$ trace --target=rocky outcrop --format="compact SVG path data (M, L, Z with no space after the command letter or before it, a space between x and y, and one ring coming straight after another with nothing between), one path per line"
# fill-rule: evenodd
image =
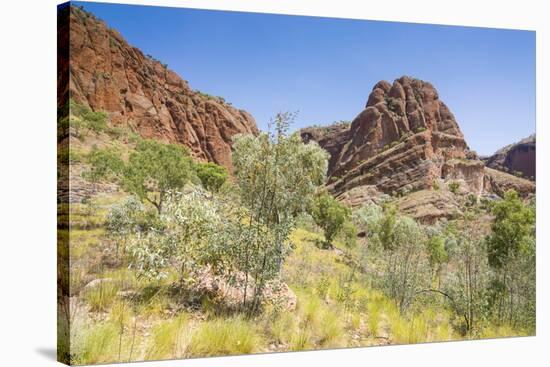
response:
M352 206L357 206L363 203L383 201L388 194L399 196L457 182L460 193L471 193L478 196L488 193L500 194L507 188L515 187L524 197L534 190L534 185L526 183L506 174L507 178L486 171L485 164L469 149L457 122L448 107L441 101L435 88L427 82L405 76L390 83L381 80L374 86L364 109L350 124L302 129L300 133L304 141L314 140L330 153L330 158L327 187L336 197ZM436 195L426 194L412 202L420 203L417 210L435 213L432 218L449 217L455 210L457 206L449 202L449 192L442 192ZM406 213L408 209L406 199L402 206Z
M105 23L79 8L70 6L70 60L63 60L63 52L59 61L61 65L70 64L70 80L68 89L60 85L59 103L67 100L69 95L80 103L88 105L94 110L103 110L108 113L111 123L129 126L135 131L144 137L182 144L188 147L196 158L215 162L231 169L231 145L233 136L242 133L258 134L254 118L244 110L236 109L219 97L213 97L191 89L186 81L159 61L150 56L146 56L138 49L129 45L116 30L108 28ZM58 83L67 83L61 78ZM64 27L59 27L61 33Z
M489 168L485 168L484 190L487 192L492 192L502 197L505 192L511 189L515 190L520 196L525 198L532 196L535 192L536 187L534 182L497 170Z
M534 181L536 176L536 135L532 135L516 143L509 145L499 150L491 156L485 159L486 163L488 167L503 171L530 179Z
M484 192L485 178L485 166L483 162L479 160L457 159L453 159L445 162L442 168L441 174L444 179L454 181L459 183L459 187L468 192L473 193L479 197Z
M365 108L346 129L319 128L301 130L303 140L315 140L331 154L331 160L329 168L329 187L337 196L357 186L374 185L379 190L385 193L397 192L402 189L415 190L431 187L434 181L442 176L442 169L446 161L453 159L466 159L470 154L462 133L454 117L448 108L439 98L437 91L430 83L404 76L396 80L393 84L383 81L377 83L370 94Z
M442 218L451 218L461 214L459 201L457 196L447 190L421 190L409 194L397 200L397 205L400 211L405 214L424 224L432 224Z

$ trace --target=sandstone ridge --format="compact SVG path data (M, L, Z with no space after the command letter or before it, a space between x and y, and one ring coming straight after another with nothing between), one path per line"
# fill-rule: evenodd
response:
M338 124L333 126L305 128L300 131L303 141L316 141L330 153L328 188L335 196L353 206L357 206L369 201L379 201L390 195L399 196L422 190L437 191L440 187L447 188L450 182L456 182L460 193L477 195L501 195L505 189L515 188L524 198L535 191L534 183L504 173L487 170L484 163L468 146L453 114L444 102L440 100L437 90L430 83L404 75L392 83L380 80L372 89L365 107L350 124ZM434 195L425 195L428 201L434 201ZM448 195L438 194L437 198L446 199ZM448 216L448 211L438 217Z
M103 110L108 113L111 123L129 126L141 136L186 145L197 159L215 162L231 169L231 144L233 135L244 133L258 134L254 118L246 111L234 108L222 98L208 95L190 88L187 82L159 61L150 56L146 56L138 49L129 45L116 30L108 28L103 21L79 8L70 6L70 52L65 57L70 57L70 72L69 89L62 87L66 81L61 79L59 102L64 103L70 96L78 102L89 106L94 110ZM69 33L64 27L60 27L61 35ZM69 63L61 54L60 64Z
M534 134L516 143L512 144L500 149L491 156L485 159L487 166L496 169L534 180L536 176L536 138Z

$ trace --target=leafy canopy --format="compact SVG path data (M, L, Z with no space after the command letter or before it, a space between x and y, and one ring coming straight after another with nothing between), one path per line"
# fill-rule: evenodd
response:
M88 159L92 167L87 175L93 180L98 180L104 178L116 179L126 191L135 195L141 200L149 202L155 206L160 214L164 202L171 191L181 189L193 176L192 160L187 151L183 146L172 144L167 144L154 140L139 140L135 149L130 155L127 162L123 161L115 150L108 149L100 150L94 148Z
M347 207L339 202L328 193L324 193L316 196L312 210L312 215L317 225L323 229L325 235L326 245L329 246L336 235L343 229L344 225L351 217L351 210Z
M524 248L528 246L527 241L530 234L534 231L535 217L535 213L534 208L525 205L514 190L510 190L504 194L504 200L497 202L492 209L492 213L495 217L491 227L492 232L487 239L489 264L495 268L500 268L507 264L511 259L521 253Z
M206 163L199 163L195 164L195 171L203 186L205 188L210 191L214 192L218 192L221 187L227 180L228 176L228 172L226 168L211 162Z

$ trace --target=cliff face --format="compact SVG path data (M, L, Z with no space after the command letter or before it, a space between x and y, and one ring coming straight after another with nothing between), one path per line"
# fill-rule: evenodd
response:
M304 140L315 140L331 153L331 163L329 169L329 179L330 187L337 196L357 186L372 185L384 193L392 193L402 189L411 190L428 188L445 173L456 173L465 167L455 164L443 171L445 162L458 159L475 158L470 152L454 116L440 99L436 90L430 83L407 77L402 77L391 84L385 81L378 82L370 93L365 109L357 116L346 130L340 129L336 131L325 128L316 128L304 129L301 133ZM468 167L468 175L482 175L483 163Z
M248 112L233 107L221 98L203 94L190 88L187 82L160 62L144 54L138 49L129 45L117 31L109 28L103 22L86 12L71 6L70 17L70 60L59 60L70 65L70 77L68 94L78 102L89 105L93 110L103 110L107 112L112 123L127 125L144 137L182 144L188 147L196 158L215 162L231 169L231 150L232 136L243 133L259 133L254 119ZM59 101L66 101L69 95L61 95Z
M404 76L391 83L382 80L374 86L363 111L348 125L307 128L300 131L303 141L315 140L330 153L328 189L338 198L354 206L360 205L367 201L374 201L388 194L402 194L439 187L453 181L459 182L461 192L479 195L493 193L501 194L505 188L516 188L524 196L535 191L534 184L507 174L497 175L492 171L487 171L484 164L474 152L470 151L457 122L448 107L439 98L437 91L430 83ZM417 195L431 203L435 195ZM445 199L448 195L440 194L438 199Z
M536 176L536 138L534 134L516 143L509 145L499 150L493 155L486 159L486 165L491 168L508 172L515 174L519 174L530 179L534 180Z

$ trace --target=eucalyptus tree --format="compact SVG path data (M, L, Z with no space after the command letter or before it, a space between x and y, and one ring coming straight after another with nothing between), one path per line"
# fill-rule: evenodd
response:
M318 226L322 228L324 232L325 238L324 246L328 248L332 246L332 241L339 232L343 230L345 224L350 220L351 214L351 209L338 201L328 193L322 193L316 196L312 209L312 216Z
M249 135L240 135L235 138L233 148L233 160L236 184L241 203L247 212L239 231L242 241L238 241L238 265L244 276L243 306L246 302L251 277L254 283L252 309L256 308L266 282L279 275L283 260L288 250L288 237L294 225L294 218L309 208L318 187L324 183L326 177L328 154L315 143L304 144L297 133L289 134L287 129L296 116L290 113L279 113L270 125L270 131L261 133L257 136Z
M535 241L535 206L526 204L519 198L517 192L511 190L505 193L503 200L495 203L492 208L494 218L491 228L491 233L487 237L487 247L489 264L494 271L494 275L491 285L491 304L499 322L505 322L514 326L520 323L524 326L534 329L535 309Z
M90 170L86 173L87 177L93 181L98 181L102 179L107 179L119 183L125 191L137 196L141 200L152 204L160 215L164 203L168 195L180 189L195 176L192 164L192 160L185 147L174 144L168 144L148 139L140 139L126 161L121 158L121 154L111 149L94 149L87 158L91 166Z

